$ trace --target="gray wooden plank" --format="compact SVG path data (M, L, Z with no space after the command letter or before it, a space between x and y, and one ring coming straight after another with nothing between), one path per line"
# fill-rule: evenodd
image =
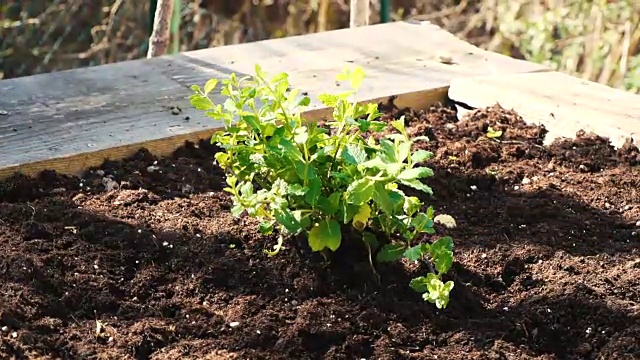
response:
M573 137L578 131L582 130L610 138L613 146L620 147L630 136L637 144L640 139L640 95L635 94L558 72L545 72L543 73L518 74L460 79L454 80L449 90L449 97L475 107L486 107L498 103L503 107L517 111L527 122L544 125L549 130L545 140L548 144L559 137Z
M63 159L86 154L87 160L93 152L105 156L126 156L129 150L108 155L108 149L169 139L180 141L188 134L204 134L222 126L192 109L188 103L189 85L203 83L211 77L224 78L234 72L238 74L252 74L256 62L271 75L281 71L289 72L293 86L309 93L313 99L312 110L323 107L315 98L318 93L337 90L334 76L346 66L361 65L368 74L358 99L368 100L447 87L454 78L483 75L544 71L544 67L482 50L429 23L396 22L208 49L151 59L144 59L0 81L0 109L9 114L0 117L0 167L2 177L15 170L36 171L38 166L47 166L47 160L58 159L56 169L63 172L74 167L61 165ZM183 112L178 116L171 114L170 106L179 106ZM443 56L451 57L455 64L445 64L439 59ZM34 163L43 165L24 167Z

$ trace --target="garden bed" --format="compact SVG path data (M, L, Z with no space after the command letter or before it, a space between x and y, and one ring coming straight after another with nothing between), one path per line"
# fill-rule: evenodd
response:
M276 240L259 235L253 219L232 219L222 173L212 162L214 149L205 143L183 147L170 158L158 159L142 149L131 160L108 162L78 178L44 172L37 180L14 176L0 183L0 243L2 247L0 290L0 358L131 359L631 359L640 355L640 174L638 149L629 144L616 152L605 139L584 134L543 147L544 129L527 125L513 112L496 107L479 110L459 123L453 110L437 107L418 113L385 107L395 118L406 112L409 133L432 138L425 146L437 155L427 163L437 174L426 181L434 188L435 198L423 197L425 203L456 218L457 229L437 229L454 237L455 262L450 276L455 282L448 308L439 311L407 286L415 270L397 265L378 265L382 282L378 285L367 264L366 253L345 242L328 265L304 244L287 243L287 248L271 259L262 252ZM488 126L504 132L498 140L487 137Z

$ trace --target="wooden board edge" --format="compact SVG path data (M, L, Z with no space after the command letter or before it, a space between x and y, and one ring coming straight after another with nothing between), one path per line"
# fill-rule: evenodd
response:
M106 160L115 161L121 160L131 157L141 148L145 148L152 154L159 157L168 156L187 142L197 143L201 140L210 138L213 133L221 128L217 126L204 130L136 143L94 151L90 151L65 157L54 158L7 167L0 169L0 181L17 173L31 177L37 176L43 171L54 171L60 174L79 176L92 167L100 167ZM411 108L417 110L425 110L434 105L445 102L447 98L448 86L442 87L360 101L360 103L385 103L393 98L393 103L400 108ZM330 117L333 109L325 107L305 111L302 116L309 121L316 121Z
M608 139L615 148L619 148L630 138L637 145L640 141L640 114L637 110L640 103L640 95L558 71L536 71L498 76L480 76L453 79L449 87L449 97L453 100L475 109L486 108L497 104L506 109L516 111L526 123L545 126L548 131L544 141L545 145L549 145L560 138L574 138L580 130L591 133ZM613 107L614 112L608 116L590 108L594 103L604 107ZM540 83L556 85L548 89L539 87ZM463 110L458 113L460 118L472 110ZM623 103L612 105L611 101L621 98ZM512 82L517 81L527 85L519 86ZM523 96L518 96L518 92Z

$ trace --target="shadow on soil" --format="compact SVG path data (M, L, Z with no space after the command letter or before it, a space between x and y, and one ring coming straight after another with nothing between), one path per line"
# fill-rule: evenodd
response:
M1 263L2 302L0 324L20 334L18 338L3 343L1 351L21 359L34 352L65 357L87 356L113 348L105 338L95 336L95 319L104 319L119 329L116 347L137 359L148 359L162 349L181 347L184 341L209 341L209 345L201 345L191 354L204 354L220 348L255 356L299 356L302 351L310 358L336 358L340 355L375 356L399 356L424 349L472 349L486 354L520 350L532 355L552 354L559 358L594 358L607 343L608 338L640 321L638 314L604 301L599 291L581 282L571 284L571 270L553 262L568 278L567 287L544 293L545 279L533 276L528 267L555 260L559 251L573 257L608 256L631 252L629 225L618 217L576 202L557 191L526 192L503 190L486 179L470 178L438 168L435 207L457 218L459 227L453 231L457 255L464 260L454 266L456 284L448 310L438 312L407 287L410 276L399 266L379 267L384 283L376 286L360 250L347 243L339 255L329 270L303 246L294 246L271 260L261 253L264 245L246 220L229 220L227 203L206 193L221 188L221 181L206 152L192 147L177 152L192 159L157 160L143 151L124 165L107 162L102 169L124 188L149 190L121 205L129 210L99 213L79 207L88 196L96 201L116 201L106 195L78 195L79 180L44 173L37 185L17 177L4 182L0 188L0 233L4 254ZM159 212L173 211L173 217L184 218L183 225L165 231ZM103 191L95 171L84 180L83 187L91 185L93 194ZM469 258L491 251L484 266ZM479 186L472 196L455 189L467 189L471 183ZM244 323L236 330L227 325L235 318ZM495 350L498 342L511 344L507 350ZM143 172L148 166L158 166L158 170ZM159 206L179 200L174 207ZM237 305L236 299L251 299Z

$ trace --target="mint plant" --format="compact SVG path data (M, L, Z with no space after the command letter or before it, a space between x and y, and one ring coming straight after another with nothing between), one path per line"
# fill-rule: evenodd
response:
M267 254L272 256L279 253L288 237L305 236L312 251L325 254L336 251L344 240L361 239L368 252L369 261L375 274L374 258L379 262L399 261L404 258L410 261L426 261L432 272L412 280L409 285L425 299L440 308L447 307L450 292L454 285L452 281L443 282L442 277L449 269L453 260L453 240L449 237L442 237L431 243L419 241L434 233L434 208L425 208L417 197L405 195L400 184L432 195L432 189L420 180L434 175L432 169L419 165L432 157L433 153L423 150L412 151L414 142L428 139L421 137L411 139L405 130L404 117L387 123L382 121L376 104L360 104L353 99L365 76L362 69L345 70L337 76L337 81L348 81L353 90L332 94L321 94L318 101L333 109L332 119L323 126L303 120L301 114L310 104L310 98L302 95L298 89L289 90L289 77L284 72L270 78L256 65L255 75L240 78L235 74L222 81L211 79L203 87L192 85L191 104L207 116L224 122L225 127L210 139L225 151L215 154L215 161L225 170L227 186L225 190L233 197L232 216L239 216L245 213L260 220L259 230L264 234L278 234L277 244ZM215 104L208 96L219 84L221 94L227 99L221 104Z

